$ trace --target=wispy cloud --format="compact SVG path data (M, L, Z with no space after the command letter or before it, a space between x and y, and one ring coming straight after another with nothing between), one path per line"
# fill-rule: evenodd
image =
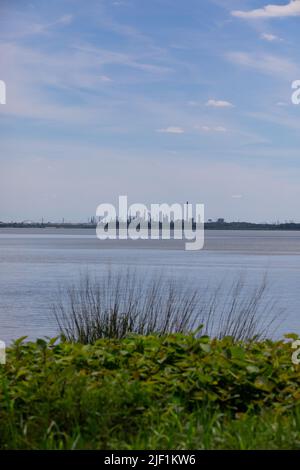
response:
M221 100L220 100L211 99L207 101L206 106L210 107L221 108L231 108L235 106L231 103L227 101Z
M253 54L246 52L229 52L226 56L230 61L239 65L255 69L263 73L268 74L274 75L285 78L292 79L299 74L299 67L295 63L284 57L272 55L264 54Z
M95 62L95 64L110 65L119 65L128 67L149 73L154 74L164 75L170 73L172 69L170 67L163 65L154 63L149 61L147 62L143 60L142 54L138 54L118 52L106 49L95 47L88 45L79 45L73 48L81 53L89 55Z
M235 10L231 12L232 16L246 19L269 18L276 18L285 17L300 16L300 0L291 0L288 4L284 5L279 5L269 4L262 8L247 11Z
M57 26L62 25L68 25L72 23L73 19L73 15L71 14L65 14L58 18L54 21L49 23L36 24L31 30L35 33L41 33L46 32L51 29Z
M225 127L221 126L209 126L203 125L205 126L195 126L195 129L197 129L204 132L223 132L223 133L227 132L227 129Z
M300 124L299 119L296 118L292 116L287 113L272 113L272 114L265 112L249 112L248 115L249 116L258 120L263 121L277 125L280 128L285 127L295 131L299 132L300 128Z
M36 20L30 22L26 16L21 16L16 14L16 18L14 23L11 23L9 31L1 29L0 34L1 37L7 40L16 40L24 38L31 37L53 33L60 27L67 26L71 24L74 19L74 15L70 14L65 14L50 22Z
M197 107L201 106L201 103L197 101L193 100L191 100L187 102L187 105L193 107Z
M100 78L101 81L104 82L112 82L112 79L106 75L101 75Z
M183 134L185 132L183 128L174 126L168 126L170 127L159 129L156 131L160 133L179 134Z
M268 33L262 33L261 36L262 39L269 42L275 42L279 41L279 42L283 41L283 39L276 35Z

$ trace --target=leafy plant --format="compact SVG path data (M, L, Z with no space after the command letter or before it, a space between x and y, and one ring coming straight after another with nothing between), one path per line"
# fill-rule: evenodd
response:
M291 362L292 349L288 341L259 341L245 342L226 337L220 340L204 336L196 338L192 335L173 334L162 336L155 335L145 336L131 335L123 339L100 339L92 345L64 342L55 339L32 342L18 341L7 350L7 365L0 367L0 449L146 449L271 448L300 448L299 434L300 416L300 368Z

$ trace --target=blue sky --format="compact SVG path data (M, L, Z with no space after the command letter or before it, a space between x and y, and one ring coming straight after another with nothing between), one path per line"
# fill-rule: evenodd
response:
M7 85L7 105L0 105L0 220L22 219L84 220L95 214L96 206L103 202L117 202L119 194L127 194L130 203L183 202L205 203L206 218L224 217L229 220L275 221L300 220L300 107L291 103L291 83L300 78L299 46L300 0L92 0L26 1L2 0L0 8L0 77Z

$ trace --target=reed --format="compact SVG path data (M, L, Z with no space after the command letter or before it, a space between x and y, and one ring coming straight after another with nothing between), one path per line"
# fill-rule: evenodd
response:
M240 276L229 286L220 285L213 290L187 282L184 286L176 280L167 280L162 276L145 276L142 281L135 272L127 269L118 273L108 270L104 276L96 277L89 274L84 275L76 282L61 290L53 309L54 315L61 335L68 341L90 344L102 338L122 339L130 334L147 335L155 334L162 336L172 333L193 334L197 336L207 335L218 338L230 336L237 340L261 339L274 334L280 316L275 303L270 301L267 295L267 280L265 276L258 285L253 288L247 286L244 276Z

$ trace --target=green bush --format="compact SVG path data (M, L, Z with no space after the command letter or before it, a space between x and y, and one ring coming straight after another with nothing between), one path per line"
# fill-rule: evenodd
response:
M177 334L163 337L153 336L133 336L120 340L99 340L91 346L75 343L39 340L35 342L16 341L7 352L7 364L0 367L0 449L6 449L168 449L185 449L226 448L230 449L269 448L300 448L300 369L291 362L291 345L286 341L237 342L228 336L221 340Z

